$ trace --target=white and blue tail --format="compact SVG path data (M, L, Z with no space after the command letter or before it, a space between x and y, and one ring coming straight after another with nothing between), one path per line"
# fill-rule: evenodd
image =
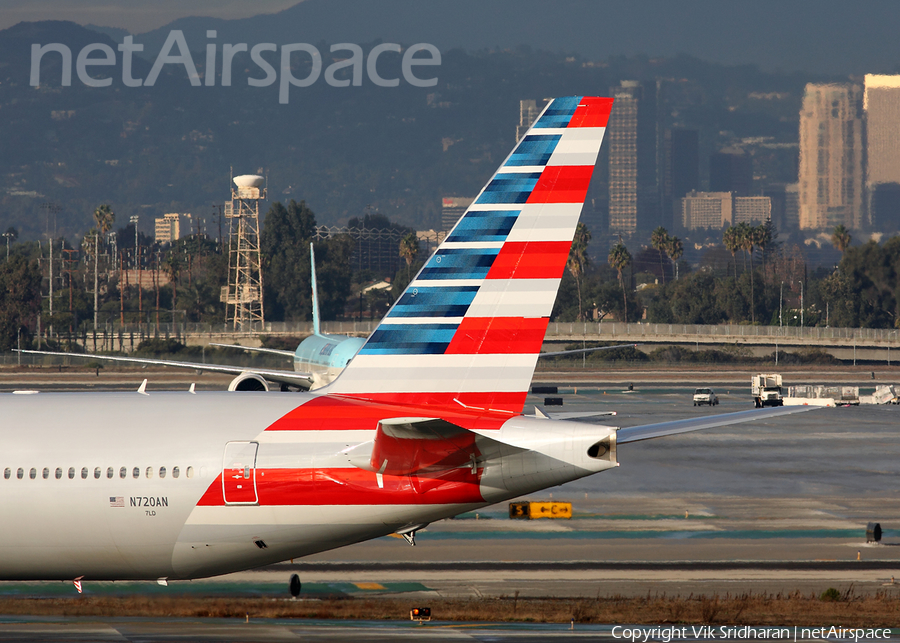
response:
M324 392L386 402L422 405L445 404L476 411L512 414L522 411L612 106L611 98L570 97L553 99L394 305L348 367Z
M310 242L310 254L311 274L312 298L313 335L321 336L320 327L320 321L318 297L315 261L314 247L312 242Z

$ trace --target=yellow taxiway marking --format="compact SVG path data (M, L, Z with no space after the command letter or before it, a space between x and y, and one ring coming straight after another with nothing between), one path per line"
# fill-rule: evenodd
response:
M386 589L382 584L373 582L361 582L357 583L353 583L358 589L365 590L382 590Z

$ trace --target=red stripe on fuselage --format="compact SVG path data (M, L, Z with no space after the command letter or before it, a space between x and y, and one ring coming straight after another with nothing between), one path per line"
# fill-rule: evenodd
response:
M538 242L506 242L501 249L494 261L485 279L556 279L561 278L567 261L571 245L571 241L555 241L549 242L542 241Z
M593 170L593 166L548 166L544 170L527 200L527 204L540 203L563 203L582 204L585 200Z
M442 472L438 475L415 475L401 476L383 475L383 489L378 486L376 474L355 468L301 469L256 469L258 504L264 506L374 505L420 505L483 502L480 490L481 468L474 473L469 466ZM197 506L225 506L220 475L210 486Z
M580 102L568 125L569 128L578 127L606 127L608 122L613 102L613 98L589 97L584 97Z
M524 354L539 353L544 339L549 318L472 318L466 317L462 321L446 350L446 354Z

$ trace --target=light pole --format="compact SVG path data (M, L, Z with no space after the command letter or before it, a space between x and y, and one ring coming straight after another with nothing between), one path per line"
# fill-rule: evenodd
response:
M803 285L803 281L798 281L801 291L801 327L805 326L804 325L804 304Z
M130 218L130 223L134 225L135 233L135 269L137 268L138 256L137 258L138 238L138 229L139 215L131 215Z
M783 328L783 289L784 281L782 281L780 290L779 313L779 324L780 328Z
M14 235L10 232L6 232L2 235L6 240L6 259L8 262L10 250L10 240Z

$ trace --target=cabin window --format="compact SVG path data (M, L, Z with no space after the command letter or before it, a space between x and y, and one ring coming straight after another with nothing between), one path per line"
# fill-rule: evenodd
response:
M83 467L81 471L81 478L86 480L89 474L89 471L87 467Z
M151 478L153 477L153 468L151 467L147 467L145 472L146 478L150 479Z
M139 467L134 467L132 474L133 474L133 478L135 478L136 479L140 477L140 471Z
M113 467L108 467L107 472L107 477L108 479L112 479L114 476L114 471Z
M192 466L188 466L186 470L186 477L188 478L192 478L193 476L193 468Z
M24 471L22 468L18 468L17 471L17 479L23 479L24 475Z
M94 476L95 480L100 478L102 474L101 469L100 467L95 467L94 472Z
M74 479L75 475L75 469L74 467L70 467L68 471L68 478L70 479Z
M163 466L159 468L159 477L161 478L165 478L166 474L166 468Z
M9 479L11 476L11 469L7 467L4 471L4 479Z
M127 468L125 467L121 467L119 471L119 476L121 479L125 479L127 475Z
M50 474L50 469L45 467L42 472L42 475L43 479L48 479Z
M29 472L29 476L32 480L36 478L37 476L37 471L35 468L31 468Z
M173 478L178 478L180 474L180 470L178 466L174 466L172 470L172 474Z
M63 471L60 467L56 468L55 475L56 479L61 479L63 474Z

